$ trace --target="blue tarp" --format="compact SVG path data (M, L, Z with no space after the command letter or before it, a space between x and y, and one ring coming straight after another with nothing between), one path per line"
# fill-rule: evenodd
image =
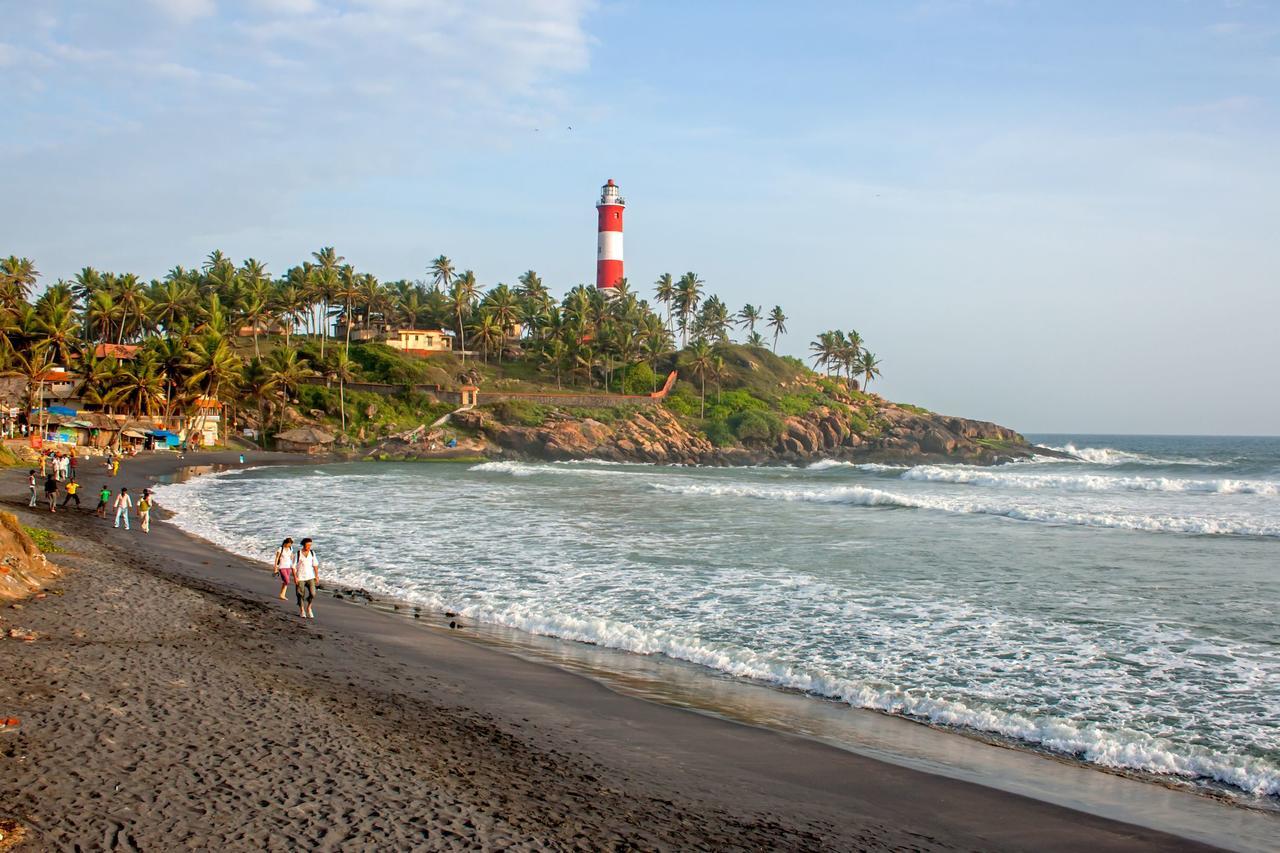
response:
M52 405L48 407L48 413L69 416L75 416L78 411L64 406L56 405Z
M157 439L163 439L167 446L176 446L180 444L180 438L175 434L171 432L163 430L156 430L148 434Z

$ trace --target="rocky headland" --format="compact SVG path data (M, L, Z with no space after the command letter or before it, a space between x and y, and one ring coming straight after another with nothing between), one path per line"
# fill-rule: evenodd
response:
M553 411L537 426L504 422L496 412L483 408L457 413L452 421L465 435L450 452L498 458L557 461L591 459L662 464L709 465L805 464L828 459L867 462L922 464L939 463L990 465L1042 455L1068 455L1030 444L1014 430L993 423L931 413L881 401L870 419L853 410L822 406L806 414L781 418L777 435L719 447L703 433L686 427L682 420L660 405L623 414L610 421ZM442 453L419 444L394 439L380 443L369 455L391 458L440 457Z

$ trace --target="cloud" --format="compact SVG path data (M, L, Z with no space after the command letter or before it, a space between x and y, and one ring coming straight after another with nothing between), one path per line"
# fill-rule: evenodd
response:
M180 22L188 22L198 18L213 16L217 10L215 0L151 0L151 4L164 14Z

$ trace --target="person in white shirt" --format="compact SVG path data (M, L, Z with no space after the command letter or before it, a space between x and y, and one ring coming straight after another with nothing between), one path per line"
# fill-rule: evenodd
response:
M275 554L273 575L279 578L281 586L278 597L283 601L286 597L288 588L293 582L293 575L295 560L295 553L293 549L293 541L291 537L283 540L282 544Z
M303 618L315 618L312 610L318 581L318 558L312 550L312 539L304 538L301 542L301 550L297 553L294 565L294 575L296 596L300 614Z
M132 505L132 500L128 493L128 488L121 488L114 503L116 511L114 525L115 528L120 528L122 518L126 530L130 529L129 511Z

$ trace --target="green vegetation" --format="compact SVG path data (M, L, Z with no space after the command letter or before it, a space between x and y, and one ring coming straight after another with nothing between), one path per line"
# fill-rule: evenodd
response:
M23 529L32 540L42 553L60 553L64 550L56 544L57 534L43 528L23 526Z
M295 411L354 439L379 437L430 422L449 410L419 392L420 387L478 384L485 391L651 394L673 369L680 379L665 404L691 428L702 429L717 443L766 442L780 434L783 419L826 406L850 411L865 399L853 377L871 381L879 365L854 333L824 333L821 362L838 375L820 378L797 359L773 352L789 321L782 308L747 305L734 313L694 272L657 278L652 306L623 279L611 296L584 284L572 288L557 302L534 270L485 290L474 275L441 254L426 267L426 282L382 281L357 270L329 246L276 277L252 257L238 264L214 250L197 269L177 266L155 281L86 267L70 281L58 280L29 302L39 276L32 261L15 257L0 260L0 372L28 377L30 409L35 407L42 376L55 364L80 372L85 407L111 413L179 418L195 415L201 396L234 403L239 414L256 414L263 436L286 429ZM388 328L447 329L456 348L427 358L409 355L381 342ZM512 425L542 423L553 409L521 400L492 405L495 418ZM630 416L633 407L561 410L608 423ZM395 387L394 394L380 395L359 388L363 382ZM729 341L735 327L744 332L745 344Z

